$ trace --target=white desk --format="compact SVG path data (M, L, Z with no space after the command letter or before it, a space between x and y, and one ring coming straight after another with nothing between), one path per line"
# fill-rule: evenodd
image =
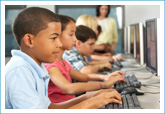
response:
M128 58L130 59L126 59L120 63L124 66L123 67L121 70L126 72L126 75L129 75L133 74L137 77L138 81L140 81L142 84L150 80L159 80L160 78L160 77L153 75L154 76L150 77L152 74L148 71L144 65L142 66L141 66L137 63L135 59L132 58L127 56L127 58ZM143 94L145 95L138 96L138 98L142 108L147 109L159 109L160 107L160 93L154 94L148 93ZM155 88L142 86L140 90L141 90L145 92L160 92L160 88ZM159 86L160 86L160 83L156 83L158 84L153 84ZM151 78L146 79L144 79L148 77L149 77ZM132 68L132 72L131 70Z

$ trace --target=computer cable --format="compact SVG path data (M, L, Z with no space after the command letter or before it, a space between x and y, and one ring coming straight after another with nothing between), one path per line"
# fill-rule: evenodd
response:
M127 70L122 70L126 73L132 71L136 71L143 70L147 70L143 68L145 68L145 66L138 68L134 68Z
M139 75L139 73L135 73L135 72L133 72L133 75L135 75L137 79L143 79L143 80L150 79L153 76L155 75L153 73L150 73L151 75L148 76L148 77L144 77L144 76L137 76L137 74ZM146 75L146 74L149 74L149 73L140 73L140 74L143 74L143 75L145 74Z
M151 88L160 88L160 86L158 85L146 84L148 85L140 85L143 86Z
M145 93L154 94L159 94L160 92L161 91L157 92L152 92L148 91L146 92L138 88L136 88L137 91L145 94Z
M155 84L159 84L160 82L160 80L150 80L144 83L141 83L141 87L142 86L153 88L160 88L160 85L153 85Z
M155 94L159 94L161 92L145 92L143 93Z
M150 80L145 83L151 84L155 84L160 83L160 79L153 79L155 80Z

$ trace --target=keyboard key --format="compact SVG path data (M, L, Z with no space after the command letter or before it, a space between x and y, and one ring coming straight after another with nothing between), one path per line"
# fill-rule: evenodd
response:
M117 103L114 103L114 109L119 109L119 107Z
M128 77L125 78L127 85L127 86L131 86L129 81L128 78Z
M114 109L113 104L114 103L109 103L111 104L106 105L106 109Z
M139 101L136 95L137 94L132 94L132 98L134 102L135 107L140 109L141 108L140 105Z
M128 104L129 109L133 109L134 107L134 103L131 96L128 94L127 93L126 97Z
M122 95L122 104L112 103L109 104L104 107L107 109L141 109L141 107L137 97L136 94L131 94L133 95L126 94L128 95Z
M123 107L124 109L128 109L128 107L126 97L125 95L122 95L122 99Z

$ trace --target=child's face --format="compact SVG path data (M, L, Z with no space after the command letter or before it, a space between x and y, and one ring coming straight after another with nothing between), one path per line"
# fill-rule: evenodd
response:
M87 56L91 56L91 54L92 54L94 49L94 45L96 41L95 39L90 39L92 38L88 39L86 42L82 43L84 42L80 42L80 53L83 55Z
M75 34L76 28L75 22L71 21L67 24L67 25L65 29L65 30L62 31L60 38L60 40L63 45L62 49L66 50L70 50L75 46L76 42L76 38Z
M33 37L35 37L33 42L34 44L32 48L33 54L33 59L35 59L35 61L39 64L41 64L43 62L47 63L51 63L54 62L57 57L59 53L59 49L63 46L62 45L60 41L59 37L61 33L61 23L59 22L50 22L49 24L48 22L48 27L45 29L41 31L35 36Z

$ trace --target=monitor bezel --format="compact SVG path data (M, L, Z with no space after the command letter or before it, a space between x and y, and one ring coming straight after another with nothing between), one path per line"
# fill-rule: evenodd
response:
M139 46L140 60L137 59L137 46L136 49L136 62L140 64L141 65L145 64L145 56L146 58L145 54L146 50L145 52L145 41L146 43L145 38L145 28L143 23L141 22L137 23L135 25L135 41L136 39L136 25L140 26L139 27Z
M136 49L135 36L135 24L130 24L130 34L129 32L130 36L130 43L129 41L130 45L130 55L134 57L135 59L136 55L136 51L135 47ZM131 50L131 29L132 25L134 28L134 45L133 50L134 50L132 55Z
M156 76L158 73L158 65L157 67L158 63L157 58L157 52L158 54L157 49L157 40L158 42L157 37L157 18L153 18L155 19L149 19L145 21L146 29L145 28L146 33L145 31L146 41L146 48L145 46L146 50L146 69L150 71L150 72L155 74ZM148 47L147 42L147 23L150 22L155 22L155 34L156 40L155 38L156 44L155 43L156 47L156 71L148 66L148 61L147 60L148 56L147 52L148 54L147 45Z
M127 26L127 46L128 44L127 50L128 48L127 52L130 56L131 52L130 54L130 26L131 25Z
M124 53L127 54L128 50L128 43L127 45L128 41L127 32L127 27L124 27Z
M141 41L140 37L140 23L133 24L135 25L135 42L138 43L136 41L136 25L138 25L139 27L139 51L141 51L140 48L140 39ZM137 58L137 47L136 48L136 59L137 63L141 64L140 63L141 59L141 56L139 61ZM136 47L137 45L136 43Z

